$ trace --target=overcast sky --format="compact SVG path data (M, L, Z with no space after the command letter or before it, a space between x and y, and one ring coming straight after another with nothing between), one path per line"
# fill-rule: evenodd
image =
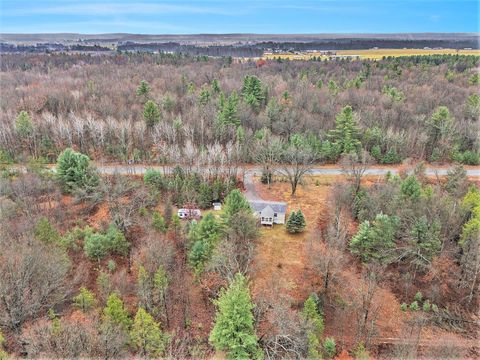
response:
M43 33L50 32L103 33L121 32L151 34L230 33L384 33L407 32L479 32L479 0L376 0L372 1L350 0L287 0L227 0L159 1L145 0L136 2L129 0L107 1L75 0L0 0L0 33Z

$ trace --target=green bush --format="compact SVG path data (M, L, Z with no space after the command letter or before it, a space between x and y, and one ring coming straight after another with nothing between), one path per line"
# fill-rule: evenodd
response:
M162 233L166 233L168 229L167 223L166 222L164 218L158 211L154 211L152 217L152 225L154 229Z
M81 287L78 295L73 298L75 307L76 307L83 311L84 312L86 312L94 307L96 301L93 292L90 291L84 287Z
M333 358L336 353L336 344L334 338L328 337L327 337L324 342L324 349L327 356L327 357L332 358Z
M158 189L163 189L164 185L164 178L160 171L152 169L147 169L144 175L143 179L145 184L154 187Z
M415 301L420 302L421 302L423 298L423 294L419 291L415 294L414 299Z
M112 253L115 253L119 255L126 256L130 245L121 231L117 229L114 225L110 225L106 233L105 234L97 233L90 233L85 236L84 247L85 254L91 259L99 260Z
M400 306L400 309L404 312L408 310L408 305L406 303L402 303Z
M262 171L261 178L261 183L264 184L271 184L272 182L273 175L271 171Z
M46 217L43 217L38 220L34 229L34 234L37 239L45 243L56 244L60 243L61 238L59 233Z
M410 310L415 311L419 310L419 306L417 301L413 301L410 305L410 307L409 305Z

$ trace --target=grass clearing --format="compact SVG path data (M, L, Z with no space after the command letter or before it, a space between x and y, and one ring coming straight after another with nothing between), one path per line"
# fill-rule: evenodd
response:
M262 58L271 60L276 59L301 60L309 60L313 58L319 58L322 60L332 59L336 56L344 56L353 57L357 56L361 59L366 59L379 60L385 57L415 56L416 55L448 55L446 54L455 55L455 54L462 55L473 55L480 56L480 50L474 49L367 49L363 50L340 50L332 51L335 55L331 56L319 51L318 52L276 53L265 53Z

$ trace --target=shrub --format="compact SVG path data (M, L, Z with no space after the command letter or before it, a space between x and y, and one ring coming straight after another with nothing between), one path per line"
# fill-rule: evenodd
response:
M89 191L93 191L96 187L98 185L99 179L97 172L91 165L88 156L78 153L67 147L59 156L57 160L57 176L65 192L70 193L78 188Z
M419 306L417 301L413 301L410 305L410 307L409 305L410 310L415 311L419 310Z
M110 259L107 264L107 268L109 271L109 272L113 273L116 269L117 266L115 261L112 259Z
M408 305L406 303L402 303L400 306L400 309L405 312L406 311L408 310Z
M105 234L97 233L91 233L85 236L84 249L86 255L91 259L99 260L111 253L115 253L123 256L127 255L128 251L130 245L126 239L123 233L112 224L109 227Z
M162 233L166 233L168 229L167 223L166 222L164 218L158 211L154 211L152 217L152 225L154 229Z
M108 250L107 239L105 235L98 233L93 233L90 235L85 237L84 248L85 253L88 258L93 259L99 260L103 258L108 254Z
M158 189L163 189L164 183L164 178L160 171L152 169L147 169L144 175L143 179L145 184L154 187Z
M324 342L324 349L327 356L327 357L332 358L333 358L336 353L336 344L334 338L328 337L327 337Z
M262 172L261 179L261 183L264 184L271 184L272 182L273 175L271 171L267 171L263 170Z
M409 175L411 176L408 176L402 181L401 186L401 192L404 197L416 200L420 197L421 193L421 185L417 179L414 175Z
M34 232L35 237L39 240L45 243L51 243L55 244L60 243L61 238L58 232L55 228L49 221L46 217L41 217L38 221L35 227Z
M415 294L414 299L415 301L420 302L422 301L423 296L421 292L419 291Z
M90 291L84 287L81 287L78 295L73 298L74 302L74 306L78 308L84 312L86 312L92 308L94 307L96 301L93 292Z
M15 121L15 130L19 136L24 138L29 136L32 135L34 129L33 124L29 115L26 111L21 111L18 115Z

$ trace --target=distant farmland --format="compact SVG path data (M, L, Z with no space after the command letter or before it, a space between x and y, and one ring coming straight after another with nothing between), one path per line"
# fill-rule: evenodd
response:
M476 49L370 49L366 50L340 50L332 51L331 54L326 55L324 51L312 52L303 52L265 53L263 58L268 59L274 59L307 60L314 58L318 58L325 59L335 57L353 57L357 56L362 59L381 59L384 57L396 57L405 56L424 55L447 54L472 55L480 56L480 50Z

